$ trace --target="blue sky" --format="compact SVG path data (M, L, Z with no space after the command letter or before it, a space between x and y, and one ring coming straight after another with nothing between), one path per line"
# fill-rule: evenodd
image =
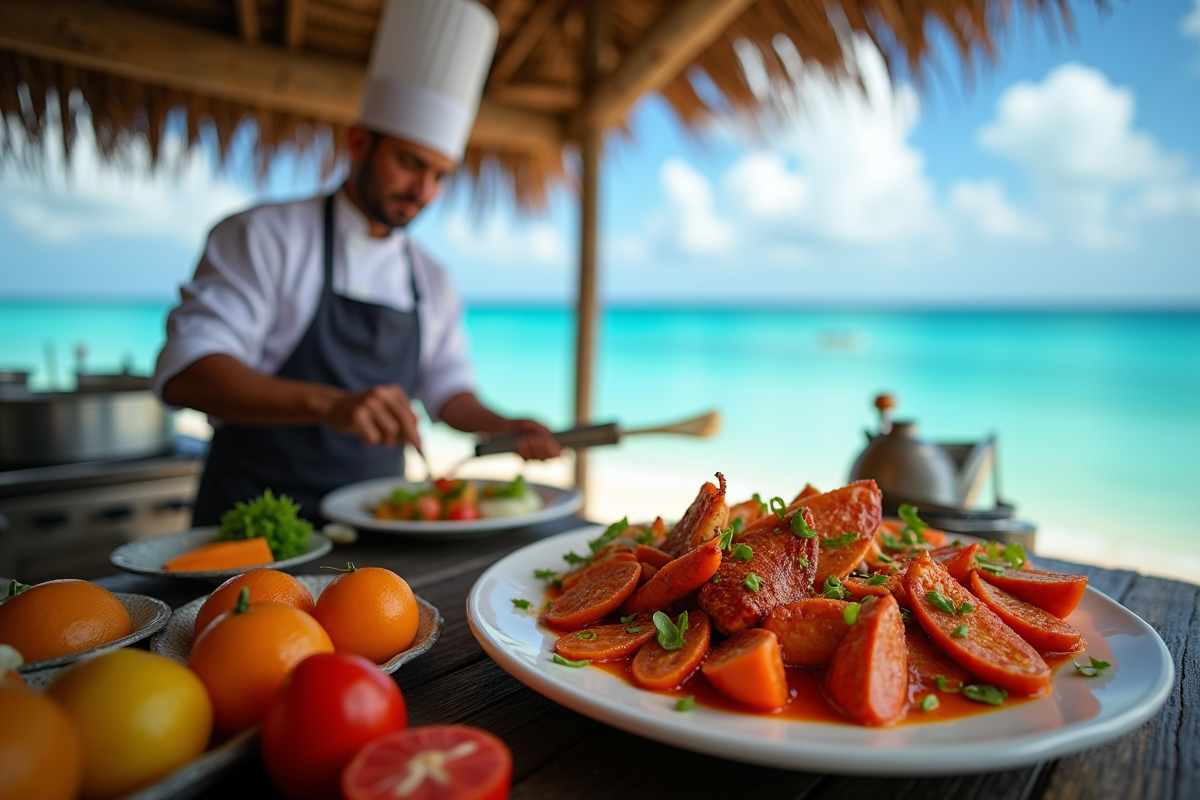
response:
M878 54L865 45L858 49L866 96L831 86L799 63L802 114L762 142L731 126L710 130L701 142L682 132L662 102L651 96L635 107L630 122L633 138L609 140L602 189L601 287L609 303L808 304L850 307L893 305L1200 306L1200 0L1117 0L1109 14L1075 2L1075 35L1046 36L1043 26L1017 25L1000 43L999 65L976 65L969 79L954 59L922 89L888 83ZM37 180L9 170L0 175L0 297L95 297L169 299L193 269L209 224L260 199L303 195L318 188L313 166L280 165L265 188L257 188L248 168L216 176L199 152L174 173L139 179L98 165L93 153L82 147L69 178L54 168ZM574 295L577 223L574 199L559 193L542 215L523 219L504 206L478 218L461 198L444 198L414 225L414 235L447 264L468 302L568 302Z

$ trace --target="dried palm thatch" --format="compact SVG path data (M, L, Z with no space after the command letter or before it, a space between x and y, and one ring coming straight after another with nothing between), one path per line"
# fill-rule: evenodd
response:
M498 16L500 39L484 96L484 106L461 170L478 200L510 193L525 207L537 207L550 187L565 178L563 152L587 126L620 126L639 93L657 90L687 127L697 131L716 119L734 117L761 128L796 110L796 53L808 69L817 64L832 78L854 80L853 37L868 36L884 56L893 77L906 75L920 82L939 67L934 43L941 34L954 48L947 55L970 67L996 59L995 39L1013 23L1017 5L1054 28L1071 26L1067 0L579 0L483 0ZM162 161L164 136L177 135L188 150L208 141L221 164L238 135L246 135L261 173L281 151L315 154L328 172L340 158L341 129L351 122L382 0L101 0L85 5L74 0L6 0L0 7L0 167L36 168L43 145L54 136L68 157L88 115L99 154L111 162L128 162L133 148L147 149L151 166ZM601 49L602 78L588 86L581 55L585 47L585 9L588 2L602 2L606 45ZM326 72L342 83L317 98L298 83L319 82ZM767 81L752 83L742 62L755 54ZM242 67L224 69L203 50L227 51ZM261 69L257 86L246 87ZM1103 7L1106 0L1080 0Z

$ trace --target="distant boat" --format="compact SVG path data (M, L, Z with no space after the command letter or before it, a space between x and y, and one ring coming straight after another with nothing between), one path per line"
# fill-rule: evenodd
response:
M850 329L832 329L819 332L817 342L818 349L823 352L859 354L864 353L870 348L870 336L865 330L852 328Z

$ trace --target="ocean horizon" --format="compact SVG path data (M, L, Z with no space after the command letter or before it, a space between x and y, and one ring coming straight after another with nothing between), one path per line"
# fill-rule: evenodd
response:
M794 494L806 481L827 489L844 483L855 458L878 423L872 400L882 390L898 398L897 419L915 419L921 437L940 442L972 442L994 434L998 449L995 495L1017 506L1017 516L1037 524L1039 553L1197 580L1200 558L1193 507L1200 479L1200 310L1048 308L843 309L809 306L739 308L675 307L621 303L604 308L597 341L594 419L633 428L676 420L714 408L722 412L723 428L715 438L700 440L647 435L594 451L593 507L608 515L656 513L676 518L701 484L719 470L729 479L731 498ZM101 302L2 299L0 303L0 369L29 369L34 388L69 388L78 343L86 344L86 371L150 373L172 301ZM568 306L471 304L465 316L482 397L505 413L536 416L557 428L571 425L575 321ZM462 437L427 423L431 444L462 449Z

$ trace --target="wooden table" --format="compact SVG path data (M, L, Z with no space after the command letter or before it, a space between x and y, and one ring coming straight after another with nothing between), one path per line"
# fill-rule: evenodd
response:
M582 524L580 519L569 519L473 541L432 543L364 533L355 545L338 547L319 563L387 566L406 578L416 592L435 605L446 620L444 632L430 653L401 668L395 675L407 701L411 724L464 723L488 729L506 741L514 753L512 798L643 798L811 798L888 800L892 798L1003 799L1200 798L1200 586L1115 570L1036 558L1047 569L1087 574L1092 586L1123 604L1159 631L1175 661L1176 679L1169 698L1153 719L1137 730L1087 752L1015 770L939 778L887 778L810 774L750 765L686 751L617 730L559 706L510 677L483 652L467 627L466 596L479 575L504 555L531 542ZM119 575L97 581L111 590L156 596L176 607L212 590L190 582ZM202 792L204 798L276 797L259 759L253 759ZM317 572L315 564L296 572Z

